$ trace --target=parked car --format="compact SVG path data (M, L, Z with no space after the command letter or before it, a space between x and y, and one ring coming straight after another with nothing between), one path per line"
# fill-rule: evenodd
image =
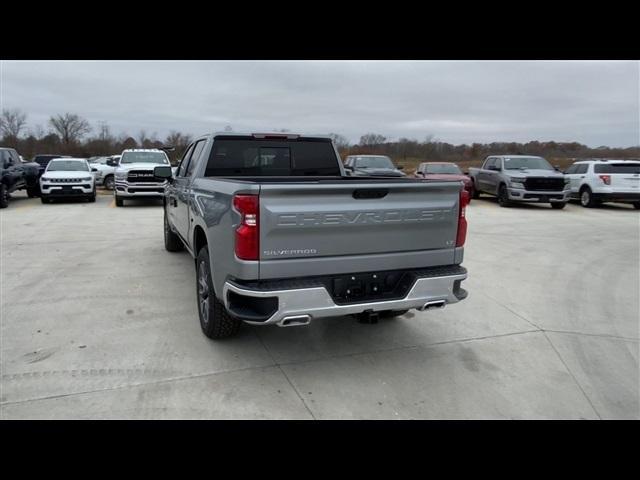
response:
M374 176L397 177L404 177L406 174L401 171L404 167L400 166L396 167L393 163L390 157L379 155L353 155L346 158L344 166L347 175L354 176Z
M553 209L563 209L570 198L569 180L562 173L552 166L543 157L520 155L500 155L487 157L481 168L469 168L469 175L473 183L474 198L478 198L480 194L484 193L497 196L499 205L503 207L509 207L513 202L542 203L549 203Z
M423 178L441 180L462 181L464 188L468 193L470 199L473 195L473 181L466 175L462 171L456 163L446 162L423 162L418 167L413 176L415 178Z
M115 156L97 157L96 156L93 162L89 162L92 169L97 169L94 174L96 185L103 186L109 190L113 190L115 184L114 179L115 170L121 156L119 155L113 155Z
M217 339L235 334L242 322L258 325L296 326L308 324L314 318L357 314L362 321L376 322L378 315L394 317L413 309L426 310L462 301L468 294L460 285L467 277L467 270L461 266L467 227L465 213L467 194L460 183L404 178L348 177L330 138L286 134L231 134L227 132L199 137L186 151L174 177L168 165L154 168L155 177L169 182L164 195L164 240L167 251L187 250L196 261L197 296L200 327L206 336Z
M640 161L605 159L590 159L576 162L565 171L565 176L570 180L571 198L579 199L583 207L593 207L603 202L631 203L636 209L640 209Z
M91 169L86 159L68 157L64 158L52 159L48 164L44 173L40 178L41 199L42 203L50 203L51 199L84 197L90 202L95 202L96 198L95 180L92 174Z
M166 181L160 180L154 177L154 167L159 166L170 166L170 161L165 151L158 149L129 149L123 151L114 173L115 179L114 197L116 206L120 207L124 206L124 199L137 198L163 198ZM111 165L116 164L112 160Z
M71 158L67 155L49 154L38 154L34 156L32 161L40 165L40 173L43 174L48 164L52 159L61 158Z
M21 161L21 157L14 148L10 148L0 147L0 208L6 208L9 203L11 193L18 190L26 190L29 197L33 197L37 196L39 192L38 188L39 166L32 162L25 162Z

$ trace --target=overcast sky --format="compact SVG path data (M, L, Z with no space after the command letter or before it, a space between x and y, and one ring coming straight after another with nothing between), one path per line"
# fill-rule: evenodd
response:
M1 67L0 101L2 108L19 108L27 112L29 128L39 124L46 128L49 115L66 112L77 113L95 125L105 120L115 135L126 131L135 137L142 128L163 138L173 129L196 135L222 130L229 124L236 131L264 131L282 128L301 133L340 133L355 143L367 132L383 134L390 139L405 137L423 140L428 135L453 144L501 141L577 141L593 147L603 145L624 147L640 145L640 63L627 61L606 62L598 61L513 62L509 61L212 61L190 62L126 61L61 62L3 61Z

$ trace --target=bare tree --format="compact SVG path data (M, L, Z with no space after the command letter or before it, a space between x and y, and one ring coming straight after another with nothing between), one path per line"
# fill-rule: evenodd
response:
M44 138L46 134L45 130L41 124L39 124L30 129L30 134L38 140L40 140Z
M368 133L360 137L360 145L365 146L372 146L379 145L385 142L388 139L384 136L379 134L372 133Z
M166 140L167 145L178 147L179 146L186 146L192 141L192 137L190 135L186 135L174 130L172 130L167 137Z
M141 147L144 147L147 142L149 139L145 129L141 129L138 135L138 142Z
M166 138L165 142L167 146L173 146L174 150L169 153L170 158L173 164L178 161L182 156L184 152L192 140L191 136L187 134L183 134L180 132L172 130Z
M108 125L105 121L101 121L97 130L98 132L97 139L103 142L105 142L109 143L113 141L113 137L112 137L110 129Z
M335 133L329 133L328 135L332 138L333 142L338 149L344 149L349 147L350 143L348 139L342 135Z
M75 114L66 113L63 115L57 115L50 118L49 121L52 127L59 136L66 147L77 142L86 134L92 131L88 121Z
M2 114L0 117L0 131L5 138L18 138L22 130L26 125L27 114L18 109L3 109Z

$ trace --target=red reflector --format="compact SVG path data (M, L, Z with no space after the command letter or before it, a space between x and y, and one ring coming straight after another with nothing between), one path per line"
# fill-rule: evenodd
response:
M610 175L599 175L600 179L602 180L604 184L609 185L610 185L611 181L611 179Z
M456 241L456 247L463 247L466 240L467 227L467 223L465 215L465 210L467 205L469 204L470 198L469 194L467 190L463 188L460 193L459 204L459 210L458 227Z
M241 215L241 222L236 230L235 239L235 253L238 258L245 260L259 260L259 197L255 195L238 194L233 197L233 206Z

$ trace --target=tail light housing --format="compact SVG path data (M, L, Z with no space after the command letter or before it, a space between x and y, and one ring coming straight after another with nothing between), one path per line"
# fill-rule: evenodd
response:
M235 253L238 258L244 260L259 260L259 199L258 195L238 194L233 197L233 205L235 209L241 216L241 220L235 232Z
M611 183L611 176L609 175L599 175L599 177L603 182L606 185L610 185Z
M469 193L465 188L462 188L460 192L459 205L458 227L457 232L456 243L456 247L460 247L464 246L466 239L467 227L467 223L466 219L465 214L466 207L469 203L470 198Z

